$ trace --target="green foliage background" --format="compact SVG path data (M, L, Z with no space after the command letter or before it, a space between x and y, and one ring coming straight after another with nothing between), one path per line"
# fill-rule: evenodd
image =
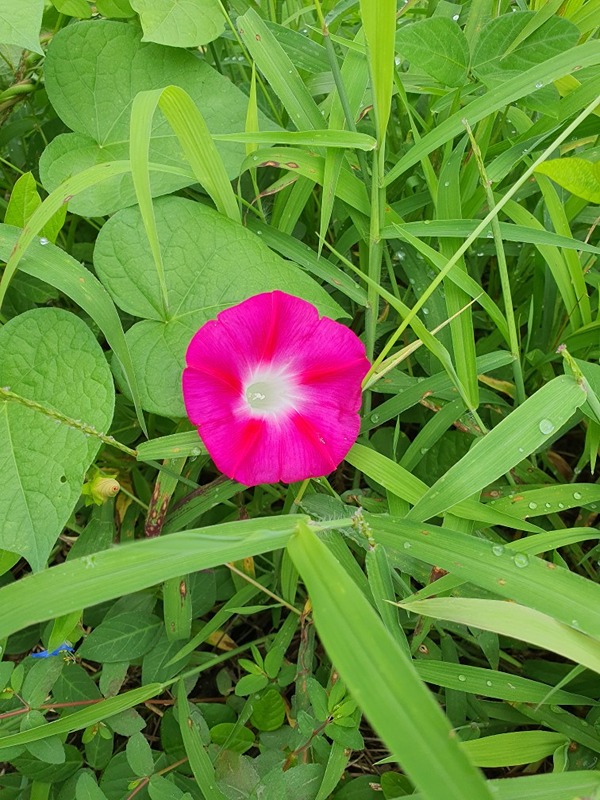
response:
M600 442L600 331L598 303L600 4L597 0L466 1L428 0L151 0L4 0L0 11L0 251L0 505L0 795L8 800L219 800L523 799L567 800L600 796L600 614L597 456ZM193 332L220 309L276 287L305 298L361 335L373 366L365 382L361 436L335 474L299 484L247 488L218 474L184 411L179 384L185 348Z

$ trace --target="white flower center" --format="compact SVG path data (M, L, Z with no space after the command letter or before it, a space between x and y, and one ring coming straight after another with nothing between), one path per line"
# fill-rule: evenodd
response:
M251 412L256 416L266 416L277 415L294 407L299 399L296 383L291 375L283 370L266 369L262 368L251 375L245 385L244 396Z

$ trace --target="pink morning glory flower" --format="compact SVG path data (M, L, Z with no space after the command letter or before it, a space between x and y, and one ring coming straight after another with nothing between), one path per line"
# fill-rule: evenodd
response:
M316 308L309 302L279 291L257 295L219 313L216 319L205 323L193 337L186 353L186 367L183 373L183 395L186 408L217 468L229 477L249 486L264 483L296 481L328 474L342 461L358 435L361 382L369 368L363 344L349 328L326 317L320 317Z

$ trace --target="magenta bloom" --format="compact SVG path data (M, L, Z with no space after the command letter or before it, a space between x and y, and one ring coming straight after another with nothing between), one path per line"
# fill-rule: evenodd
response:
M290 482L329 474L342 461L358 435L361 382L369 367L364 347L356 335L345 326L325 317L320 318L317 309L306 301L279 291L257 295L218 314L217 319L205 323L193 337L186 354L186 368L183 373L183 395L187 412L219 470L247 486L281 481Z

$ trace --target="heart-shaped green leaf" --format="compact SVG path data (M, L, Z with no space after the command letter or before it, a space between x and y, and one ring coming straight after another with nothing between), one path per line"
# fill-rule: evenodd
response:
M313 303L327 316L340 317L344 312L321 287L295 265L275 254L247 229L201 204L180 198L170 197L156 200L155 212L158 235L162 253L169 308L168 319L163 316L159 282L138 208L123 209L105 224L97 240L94 257L97 274L120 307L128 313L144 319L131 327L126 334L140 387L141 403L146 410L167 416L180 417L185 415L181 391L181 377L187 345L197 329L221 310L258 293L278 289L300 296Z
M49 98L59 116L74 132L56 137L45 150L40 161L40 170L44 186L51 191L69 177L95 164L129 158L129 128L131 104L136 94L141 91L176 85L186 90L200 109L210 131L217 134L245 129L247 97L228 80L191 52L142 42L138 29L130 24L105 20L76 23L65 28L52 39L45 64L45 80ZM195 182L193 174L182 154L178 141L162 114L157 113L154 120L149 161L165 165L171 172L150 170L153 196L169 193ZM107 180L70 200L70 210L85 216L106 215L136 202L130 175L124 175ZM245 154L244 144L225 142L217 145L230 178L236 177ZM272 129L274 124L261 114L260 129Z
M11 392L46 408L49 414L14 400L0 401L0 472L2 479L0 490L0 548L25 556L35 571L42 568L56 540L79 498L85 473L98 451L99 441L49 415L53 410L72 419L88 423L100 431L106 431L112 419L114 404L114 388L109 368L102 351L88 326L76 316L63 310L46 308L31 310L9 321L0 331L0 386L9 387Z
M224 31L225 17L217 0L180 0L176 4L171 0L132 0L132 7L139 14L144 34L144 40L181 48L192 47L206 44L217 38Z

